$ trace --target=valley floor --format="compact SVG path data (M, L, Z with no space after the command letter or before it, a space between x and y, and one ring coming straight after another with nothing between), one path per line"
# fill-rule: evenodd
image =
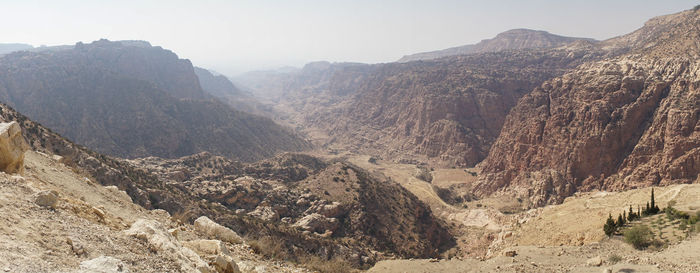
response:
M437 217L447 222L457 239L459 249L443 259L386 260L378 262L369 272L609 272L653 272L700 272L700 235L692 235L679 241L671 241L669 246L660 250L636 250L622 240L620 234L608 239L603 233L602 227L609 214L615 216L633 206L635 211L638 205L643 207L649 199L650 188L637 189L623 192L597 192L579 193L566 199L564 203L535 209L503 213L504 209L518 202L501 196L454 205L446 204L435 191L433 185L445 188L457 184L463 184L467 186L478 178L469 173L479 171L472 169L437 169L432 171L432 183L414 177L419 168L410 164L398 164L379 160L375 163L369 163L369 156L355 155L344 155L351 162L365 169L382 173L402 185L431 207ZM655 187L657 204L664 209L671 201L675 208L693 213L700 210L700 185L695 184ZM516 256L508 257L504 253L515 250ZM671 233L667 236L686 237L681 234Z

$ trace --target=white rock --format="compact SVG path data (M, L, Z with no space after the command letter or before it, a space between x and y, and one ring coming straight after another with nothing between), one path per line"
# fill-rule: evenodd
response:
M221 254L226 255L230 255L229 250L225 246L222 241L218 240L190 240L192 241L187 241L183 243L184 246L191 249L197 253L201 255L217 255Z
M0 171L10 174L16 173L23 174L24 168L24 153L29 147L25 141L21 133L21 129L18 123L13 121L8 123L0 123Z
M101 256L91 260L87 260L80 263L80 271L78 272L85 273L128 273L129 271L126 265L120 260L112 257L106 256Z
M195 252L188 248L182 246L178 240L170 234L164 226L159 221L144 219L139 219L127 230L125 232L126 234L145 241L150 245L152 249L158 252L173 255L175 260L179 262L183 271L192 272L208 266Z
M317 213L313 213L305 216L291 226L299 227L305 230L319 233L321 234L327 231L335 231L339 225L337 219L324 217L323 215Z
M243 242L242 238L238 234L232 230L217 223L205 216L202 216L195 220L194 225L195 230L199 232L207 235L211 238L214 238L226 242L234 244L239 244Z
M588 266L598 266L602 265L602 258L600 256L596 256L596 257L591 258L586 261L588 262L586 262Z

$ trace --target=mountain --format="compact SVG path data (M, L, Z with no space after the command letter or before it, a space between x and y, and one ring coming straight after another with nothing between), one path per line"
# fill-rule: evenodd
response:
M256 98L268 100L280 97L284 91L284 87L282 84L292 79L294 75L300 71L300 68L288 67L272 70L264 70L247 72L233 77L232 81L245 90L249 90Z
M421 60L429 60L449 56L489 52L497 52L507 50L542 48L548 48L561 46L578 41L595 42L595 40L587 38L578 38L555 35L544 31L525 29L513 29L501 33L491 39L485 39L476 44L454 47L442 50L412 54L403 57L397 62L407 62Z
M223 98L231 96L246 96L246 94L235 86L232 82L222 75L208 70L203 68L198 67L194 67L194 72L198 79L202 89L212 95L216 97Z
M0 55L2 55L17 51L28 50L33 49L34 47L30 45L26 44L14 43L1 43L0 46Z
M560 202L577 191L602 190L619 190L658 185L700 182L700 68L698 64L700 53L700 10L689 10L683 12L651 19L640 29L632 33L601 42L602 47L621 54L598 61L587 63L568 73L547 81L522 98L507 117L501 132L485 160L480 164L484 175L475 189L483 197L497 192L520 196L537 206Z
M461 166L473 166L485 157L491 144L497 137L506 115L519 98L548 79L563 74L585 61L600 58L601 52L587 43L575 47L558 49L538 49L456 56L443 59L420 62L380 64L376 65L320 62L307 64L301 71L260 81L260 86L276 86L278 91L276 110L283 114L280 118L308 132L317 144L371 154L398 161L433 161L438 165Z
M233 107L234 109L253 114L263 116L273 116L270 112L269 106L263 104L259 101L251 94L238 88L226 76L198 67L194 67L194 71L202 88L206 93L210 94Z
M296 151L310 146L292 132L277 125L269 119L234 110L229 106L210 97L201 87L190 62L179 58L172 52L141 42L113 42L101 40L88 44L78 43L74 48L59 51L21 52L9 54L0 58L0 67L5 72L0 77L0 99L38 121L76 142L105 153L123 157L140 157L144 156L177 157L205 151L243 160L256 160L283 151Z

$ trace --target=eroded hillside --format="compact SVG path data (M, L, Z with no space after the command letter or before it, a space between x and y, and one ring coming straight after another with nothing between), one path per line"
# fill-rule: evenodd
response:
M178 157L204 151L248 161L254 161L284 151L299 151L311 146L294 133L276 124L270 119L237 111L217 100L211 99L201 88L190 62L179 58L174 53L142 43L116 42L102 40L89 44L78 44L74 48L59 51L19 52L3 56L0 60L0 67L7 72L0 74L0 100L76 142L101 152L122 157L141 157L145 156Z
M498 191L511 193L530 199L535 206L560 201L577 191L589 191L595 189L617 190L648 186L698 182L700 171L700 72L697 60L697 41L687 40L700 34L697 28L700 16L700 11L687 11L653 20L630 36L657 37L656 41L637 41L630 44L630 53L623 56L585 64L574 71L546 82L521 99L508 116L499 137L481 166L485 175L476 191L484 196Z

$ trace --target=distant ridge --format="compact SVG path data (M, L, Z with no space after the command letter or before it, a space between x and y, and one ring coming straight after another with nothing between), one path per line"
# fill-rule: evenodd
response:
M513 29L501 33L491 39L486 39L476 44L465 45L441 50L413 54L402 57L398 62L405 62L421 60L429 60L449 56L471 54L476 53L495 52L507 50L555 47L578 41L587 41L594 42L594 39L569 37L552 34L546 31L525 29Z
M0 58L0 69L5 73L0 74L0 100L72 140L88 147L107 154L126 158L153 156L172 158L208 151L215 154L246 161L258 160L283 151L298 151L309 147L308 143L289 130L277 125L270 119L237 111L220 101L212 99L211 95L203 90L191 62L186 59L181 59L173 52L144 42L99 40L91 43L79 43L66 50L25 51L8 54Z

